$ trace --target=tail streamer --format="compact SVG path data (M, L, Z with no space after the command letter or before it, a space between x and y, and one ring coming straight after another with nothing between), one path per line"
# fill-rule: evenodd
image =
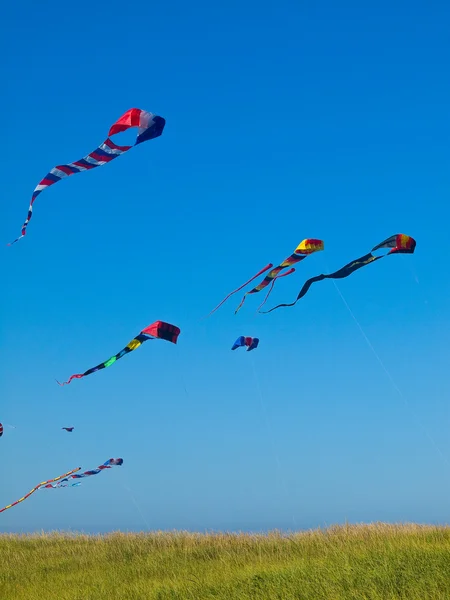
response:
M72 475L81 469L81 467L72 470L64 474L57 477L40 483L31 490L25 495L21 498L14 502L0 509L0 513L6 511L6 510L15 506L31 496L34 492L43 487L58 481Z

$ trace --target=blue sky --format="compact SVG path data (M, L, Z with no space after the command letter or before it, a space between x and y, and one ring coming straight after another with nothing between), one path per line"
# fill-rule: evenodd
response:
M78 488L42 491L0 516L0 531L72 529L96 532L117 529L263 530L316 527L343 521L393 521L448 522L450 491L448 340L450 330L448 221L450 104L448 18L447 3L403 2L280 2L276 3L136 2L130 10L115 0L77 11L52 2L6 6L1 26L2 120L0 239L7 243L19 234L34 186L54 165L79 159L103 141L111 124L129 107L140 107L166 117L164 136L131 150L111 164L59 183L39 196L26 238L2 252L0 421L8 425L1 440L0 506L14 501L37 483L74 467L93 468L110 457L124 457L124 465L90 479ZM338 287L394 382L386 375L331 281L317 284L296 307L258 316L259 298L250 298L236 317L237 294L208 320L200 319L231 291L268 263L285 259L305 236L324 239L325 252L310 257L275 287L270 304L292 300L307 277L338 268L398 231L417 239L416 255L387 258L338 283ZM152 341L110 368L60 389L55 382L110 358L145 326L159 318L182 328L178 346ZM256 352L229 351L238 335L256 335L262 340ZM76 427L71 435L59 429L69 424Z

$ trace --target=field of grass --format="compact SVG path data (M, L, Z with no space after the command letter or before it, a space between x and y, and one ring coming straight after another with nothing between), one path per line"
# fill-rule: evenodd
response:
M450 528L412 525L399 526L375 524L366 526L344 526L289 535L271 533L267 535L221 534L208 535L184 533L123 534L114 533L103 536L48 534L24 536L0 535L0 600L164 600L175 599L256 600L260 599L299 600L405 600L450 599Z

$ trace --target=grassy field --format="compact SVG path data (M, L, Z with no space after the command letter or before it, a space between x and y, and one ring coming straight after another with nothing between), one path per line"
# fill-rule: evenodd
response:
M376 524L366 526L345 526L284 536L276 533L265 535L225 534L206 535L185 533L120 534L115 533L104 536L49 534L22 536L0 535L0 600L102 600L193 599L256 600L260 599L301 600L402 600L450 599L450 528L412 525L397 526Z

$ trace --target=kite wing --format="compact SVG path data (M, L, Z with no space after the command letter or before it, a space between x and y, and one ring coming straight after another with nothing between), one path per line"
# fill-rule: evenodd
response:
M252 338L251 341L250 345L248 347L247 351L250 351L257 348L259 344L259 339L257 338Z
M62 475L50 480L46 481L40 483L36 486L20 499L0 509L0 513L20 503L26 499L39 489L49 484L56 482L73 474L81 469L81 467L72 470Z
M158 137L162 134L165 124L164 118L140 109L132 108L119 118L110 128L107 139L92 152L80 160L70 163L56 166L39 182L32 195L26 219L22 227L21 235L8 246L13 244L26 235L27 226L32 217L34 202L41 192L63 179L77 173L105 165L132 148L132 146L118 146L111 140L110 136L134 127L138 128L138 134L134 146L151 139Z
M61 383L57 381L60 386L68 384L74 379L79 379L100 370L108 367L130 352L136 349L146 341L150 339L163 339L176 344L180 331L178 327L162 321L157 321L144 329L134 338L127 345L127 346L118 353L104 362L92 368L81 374L74 374L65 382Z
M234 350L238 348L238 347L242 347L246 346L248 351L255 349L258 345L259 344L259 340L260 339L247 336L239 336L233 345L231 349L232 350Z
M234 343L231 349L232 350L234 350L238 348L239 347L245 346L245 337L243 336L241 336L237 338L237 339Z
M373 248L371 252L349 263L334 273L328 274L322 274L311 278L306 281L300 291L295 301L288 304L280 304L267 311L260 311L261 313L266 314L278 308L283 307L294 306L300 299L306 295L313 283L327 279L341 279L347 277L359 269L386 256L393 254L413 254L416 246L416 241L410 236L403 234L397 234L390 237ZM372 253L381 249L389 249L389 252L380 256L376 256Z
M176 344L181 331L178 327L162 321L157 321L152 324L141 331L141 335L142 334L148 335L154 338L162 339L170 342Z

